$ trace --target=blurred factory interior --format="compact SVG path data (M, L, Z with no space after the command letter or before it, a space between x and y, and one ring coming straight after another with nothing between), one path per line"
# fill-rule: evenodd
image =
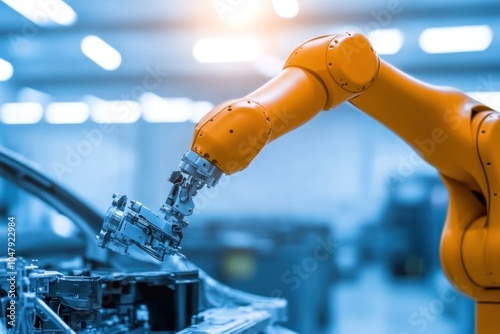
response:
M249 94L278 73L291 50L311 37L356 30L369 36L380 57L413 76L431 84L455 87L500 111L500 3L495 0L352 0L287 0L81 1L37 0L33 9L16 1L0 1L0 144L34 162L46 174L64 184L104 215L114 192L125 193L155 210L161 206L169 191L168 176L189 147L195 123L217 103ZM309 123L268 146L245 171L222 179L218 187L200 192L183 243L183 253L216 279L244 291L287 298L290 306L290 321L286 326L301 333L441 333L467 334L473 332L473 304L450 287L439 268L438 246L447 206L447 194L435 171L420 159L401 139L347 103L334 110L321 113ZM78 235L74 226L43 203L0 179L0 228L4 228L5 216L17 215L19 247L33 248L22 234L37 233L37 245L48 253L65 251L49 242L51 234L70 239ZM321 245L322 258L314 252Z

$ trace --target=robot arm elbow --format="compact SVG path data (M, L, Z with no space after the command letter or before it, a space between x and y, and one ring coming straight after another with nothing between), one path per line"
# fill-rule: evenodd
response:
M321 80L328 93L328 100L324 108L326 110L334 107L360 94L369 88L378 75L379 65L380 61L367 38L363 35L358 33L346 33L341 34L318 37L305 42L295 49L289 57L284 67L299 67L312 73Z

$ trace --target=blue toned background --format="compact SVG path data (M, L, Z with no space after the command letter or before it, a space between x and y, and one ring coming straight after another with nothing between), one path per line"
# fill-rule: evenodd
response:
M495 0L417 0L301 1L290 0L118 1L26 1L22 6L16 1L0 1L0 144L27 157L47 173L80 194L82 198L104 213L114 192L125 193L155 210L160 207L169 190L168 176L189 146L195 122L219 102L248 94L278 73L288 54L300 43L311 37L345 31L359 31L368 35L382 58L408 73L431 84L455 86L494 108L500 108L500 4ZM223 179L216 189L200 192L184 245L185 253L218 279L245 290L267 295L284 295L291 301L291 328L304 333L472 333L473 305L449 286L439 268L437 248L446 211L447 195L435 172L391 132L348 104L321 114L306 125L269 145L245 171ZM54 214L44 214L44 206L0 180L0 213L17 212L25 223L20 229L40 231L41 235L55 233L68 238L76 233L69 223Z

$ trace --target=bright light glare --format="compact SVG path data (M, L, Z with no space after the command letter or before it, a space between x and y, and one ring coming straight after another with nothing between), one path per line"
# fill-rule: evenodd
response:
M467 94L474 99L478 101L495 110L500 111L500 91L489 91L484 92L468 92Z
M403 45L404 41L404 36L402 31L398 29L378 29L371 31L368 35L369 39L375 50L379 54L383 55L387 55L396 54L400 50Z
M433 54L440 53L471 52L483 51L488 48L492 41L493 37L493 32L490 26L486 25L478 25L476 26L464 26L450 27L430 28L426 29L420 34L419 41L420 47L427 53Z
M81 102L62 102L58 103L50 103L46 108L46 112L45 117L47 122L53 124L79 124L85 122L88 118L90 113L90 109L87 103Z
M214 106L211 102L207 101L197 101L192 103L191 110L191 114L190 121L194 123L198 123L202 117L215 107Z
M282 71L284 63L283 59L273 56L264 54L257 59L253 64L256 70L260 72L260 73L269 77L274 77Z
M6 4L19 13L34 23L41 26L52 24L54 23L67 26L74 24L78 17L75 11L67 4L63 1L59 0L42 1L38 0L1 0Z
M215 0L213 4L216 11L219 17L225 22L231 25L236 26L242 26L254 23L254 22L258 15L262 10L262 0L253 0L249 1L243 0Z
M91 118L95 123L134 123L141 117L141 108L138 102L127 100L121 100L107 101L94 98L90 104L90 112Z
M143 119L148 122L152 123L167 122L184 122L190 119L191 113L191 107L192 101L188 98L162 98L153 93L146 93L141 96L140 102L143 109Z
M284 18L294 18L299 13L300 7L299 9L299 4L297 0L272 0L272 3L275 11L278 16Z
M197 41L193 48L193 56L198 62L205 63L213 63L217 62L221 63L230 62L243 62L252 61L258 58L262 52L261 42L254 38L205 38Z
M5 60L0 58L0 81L5 81L9 80L12 76L14 71L12 64Z
M67 238L73 235L76 231L77 230L73 223L70 219L63 215L59 214L55 214L51 215L50 220L51 226L54 232L60 236Z
M40 121L43 115L43 107L40 103L34 102L23 102L21 103L7 103L3 105L0 111L0 117L2 122L6 124L34 124Z
M91 35L84 38L81 43L81 49L84 55L106 70L111 71L116 70L121 64L122 59L120 53L100 38L93 35Z

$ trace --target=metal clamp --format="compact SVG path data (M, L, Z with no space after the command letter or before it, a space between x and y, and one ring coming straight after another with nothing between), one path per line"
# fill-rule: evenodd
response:
M194 210L194 203L193 198L203 186L214 187L224 172L194 152L189 150L183 157L179 166L181 170L172 172L169 179L173 185L164 205L161 207L158 215L154 213L137 201L131 201L127 206L127 196L115 193L112 204L108 210L101 230L97 238L97 243L100 247L109 249L120 254L127 254L130 246L135 245L156 259L163 261L164 256L178 253L183 235L182 230L189 225L183 218L192 214Z

